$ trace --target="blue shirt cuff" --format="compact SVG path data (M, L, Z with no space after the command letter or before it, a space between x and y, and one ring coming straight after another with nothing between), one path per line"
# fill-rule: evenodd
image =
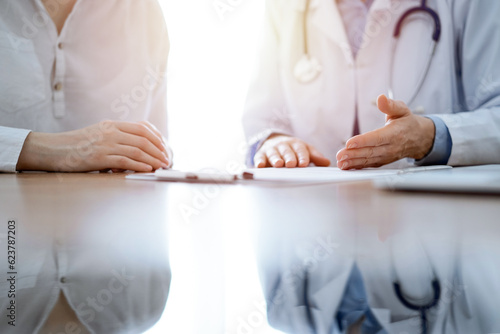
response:
M435 137L433 146L430 152L422 159L415 161L415 164L420 166L427 165L447 165L452 151L453 142L448 128L445 123L441 118L436 116L429 115L425 116L433 121L435 126Z
M261 145L262 144L262 140L261 140L259 141L258 141L249 147L247 158L247 166L251 167L251 168L255 166L254 159L255 154L256 154L258 149Z

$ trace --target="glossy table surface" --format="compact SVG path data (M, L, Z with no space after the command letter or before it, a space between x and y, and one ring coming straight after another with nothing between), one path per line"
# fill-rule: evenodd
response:
M87 324L83 315L80 319L96 332L141 332L149 328L148 333L278 333L266 322L268 316L272 326L287 333L334 333L335 314L354 262L362 274L370 306L377 310L379 319L385 319L394 333L418 333L418 313L406 310L395 297L391 287L394 280L402 281L407 294L418 300L426 300L432 278L439 277L444 295L451 295L430 318L432 333L453 332L450 322L461 324L454 327L489 332L500 331L497 313L500 305L500 196L390 192L375 189L370 182L286 185L247 182L234 185L191 184L127 180L123 174L31 174L0 175L0 220L2 243L7 243L8 221L16 221L18 281L18 322L25 321L34 330L43 320L49 306L27 306L32 295L42 295L37 289L63 289L72 299L85 301L88 296L107 297L100 291L113 275L124 268L138 278L119 294L108 294L114 298ZM2 250L0 275L7 275L7 252ZM8 305L7 291L0 291L1 307ZM2 332L20 332L1 321ZM39 277L32 283L27 283L29 277ZM116 327L114 322L124 322L123 327Z

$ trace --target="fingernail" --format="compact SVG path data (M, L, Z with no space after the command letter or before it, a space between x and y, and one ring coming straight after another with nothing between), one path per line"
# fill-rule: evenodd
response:
M350 157L348 155L344 155L341 159L340 162L341 160L341 162L346 160Z
M161 167L164 169L168 169L169 168L168 165L163 163L162 165L161 163Z
M280 159L278 159L274 161L273 165L276 167L282 167L284 165L284 161ZM280 166L277 166L279 162Z
M351 143L350 145L349 143L348 149L353 149L358 147L358 144L356 143Z
M342 166L342 169L347 169L349 166L349 162L344 162Z

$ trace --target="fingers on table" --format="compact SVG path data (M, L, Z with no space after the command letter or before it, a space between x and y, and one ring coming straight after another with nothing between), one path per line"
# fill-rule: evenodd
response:
M296 153L288 143L283 143L278 145L277 149L280 154L283 161L284 161L285 167L289 168L293 168L297 167L297 162L298 164Z
M391 161L387 161L387 159L383 157L375 157L371 158L359 158L346 161L342 162L339 162L339 168L344 169L342 170L356 169L360 169L372 167L380 167L388 163L393 162Z
M254 164L256 168L264 168L269 166L268 160L266 156L265 152L264 152L260 150L255 154L254 159Z
M119 145L118 150L113 152L115 154L123 154L128 157L151 165L154 169L167 168L169 164L168 158L164 152L159 149L150 141L147 138L123 132L118 140Z
M259 168L270 166L278 168L287 167L287 168L306 167L309 163L309 152L305 144L298 142L293 143L281 143L277 145L266 149L265 152L259 151L254 158L255 165Z
M307 145L302 142L297 142L292 144L292 148L294 151L296 155L298 162L298 167L307 167L310 163L310 153L308 148Z
M387 133L388 129L384 128L381 128L376 130L368 132L364 134L356 136L348 140L346 144L346 149L355 149L359 148L368 147L381 146L390 144L391 142Z
M143 124L152 130L158 137L161 140L165 155L167 156L168 162L168 167L171 167L173 164L173 153L171 148L168 144L167 141L161 132L151 123L147 121L146 121L139 122Z
M161 137L156 134L153 126L146 122L142 123L118 122L115 124L120 132L118 140L119 144L139 149L143 151L148 157L135 150L128 148L125 152L129 158L136 159L141 159L139 161L150 164L155 169L162 167L167 168L171 163ZM112 152L114 153L121 154L120 152Z
M163 141L161 134L159 135L153 130L151 124L147 125L143 122L138 123L124 122L118 122L117 125L120 131L124 132L148 139L152 143L161 151L166 153L167 149Z
M311 162L320 167L326 167L330 166L331 163L329 159L328 159L319 151L313 146L309 145L308 147L310 154L310 158Z
M165 138L159 130L151 123L147 121L141 121L143 122L139 122L139 123L144 125L150 129L160 140L164 149L165 153L168 155L170 152L170 150L166 142Z
M390 162L391 162L391 156L395 155L391 153L391 146L387 145L382 146L364 147L363 148L347 150L345 149L339 151L337 155L338 167L342 169L355 169L371 167L378 167Z
M259 150L254 157L254 163L257 168L262 168L270 166L279 168L284 167L290 168L303 167L307 167L312 162L319 166L329 166L331 161L326 158L317 150L313 147L306 144L300 141L295 142L287 143L281 143L275 146L270 147L266 149Z
M143 162L137 161L126 156L120 155L108 155L107 158L107 164L110 168L118 170L129 170L139 172L149 172L153 171L153 167L148 164Z
M267 159L271 166L274 167L279 168L284 167L284 161L280 153L276 147L271 147L267 149L265 154L266 154Z

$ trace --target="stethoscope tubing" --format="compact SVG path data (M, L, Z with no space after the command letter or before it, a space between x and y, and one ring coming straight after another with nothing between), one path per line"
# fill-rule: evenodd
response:
M434 29L432 37L433 44L427 59L428 59L424 70L417 83L416 88L406 102L407 106L411 106L422 88L425 80L429 72L431 63L436 51L441 35L441 22L438 13L429 7L427 5L427 0L422 0L420 6L411 8L402 14L396 24L393 35L394 41L392 49L392 64L389 76L388 98L394 99L393 83L394 57L396 50L396 41L400 37L404 22L410 16L418 12L422 12L431 16L434 22ZM305 0L305 5L302 22L303 42L303 51L305 58L309 60L312 63L319 63L316 58L312 57L310 54L308 39L308 18L310 10L311 0ZM297 76L297 80L305 83L316 78L319 73L308 76L313 79L306 80Z

